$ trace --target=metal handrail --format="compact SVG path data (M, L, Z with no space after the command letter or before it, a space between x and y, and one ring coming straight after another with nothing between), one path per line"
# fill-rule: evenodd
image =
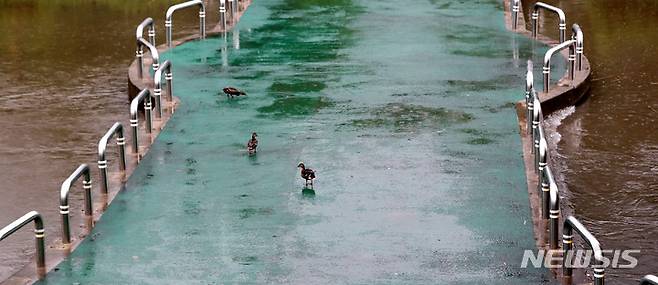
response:
M526 115L527 127L527 133L530 134L532 129L531 130L532 124L532 115L534 96L534 82L533 63L530 59L527 62L526 84L525 95L526 105L527 111Z
M154 73L159 67L159 53L156 47L152 44L143 38L141 38L141 37L137 39L137 43L138 49L141 53L141 51L144 46L148 48L150 52L153 61L152 66ZM138 69L140 78L144 77L143 76L143 66L142 68L143 62L143 54L138 53L137 58L138 56Z
M544 188L547 192L548 187L544 187L547 182L544 176L544 169L547 165L548 157L548 147L547 142L544 137L542 128L540 126L540 138L538 147L537 152L538 162L537 166L538 172L538 179L537 188L542 195L542 199L544 199L544 195L545 193ZM544 219L548 219L548 207L543 207L542 215Z
M69 207L68 198L71 186L84 174L83 187L84 191L85 209L84 211L86 216L92 216L92 201L91 196L92 186L90 169L87 164L81 164L62 184L60 190L60 212L62 219L62 242L65 244L71 244L70 234L69 215Z
M536 93L533 99L532 118L531 137L533 146L530 153L536 154L538 146L539 146L538 129L540 125L542 118L541 104L539 99ZM535 160L535 171L537 165L536 158Z
M35 225L36 253L37 259L36 257L37 269L45 269L45 244L44 240L45 236L45 232L43 220L40 214L36 211L30 211L21 217L10 224L1 229L0 230L0 242L12 234L19 230L19 229L33 221Z
M657 277L653 275L647 275L643 277L640 282L640 285L658 285L658 277Z
M178 10L193 6L200 6L199 11L200 26L199 30L200 36L202 39L206 37L205 20L205 5L202 0L193 0L171 6L170 6L166 12L165 29L166 27L166 41L167 47L172 48L172 33L173 21L172 17L174 12Z
M584 36L582 31L579 25L577 24L573 24L572 27L572 39L577 41L576 42L576 66L578 71L582 71L582 59L584 52Z
M154 99L149 89L142 89L139 93L131 102L130 107L130 123L132 131L132 142L134 153L135 155L139 155L138 134L138 109L139 103L143 101L145 111L146 123L146 128L148 133L152 132L151 100Z
M541 107L539 104L539 120L537 126L535 130L535 135L533 140L534 156L534 168L536 173L539 174L541 173L540 164L541 157L540 150L540 145L542 140L545 140L543 124L542 125L543 120L543 116L542 114Z
M136 44L137 46L136 55L138 62L138 68L140 79L143 75L143 44L140 40L140 38L143 38L143 32L145 27L148 27L148 38L151 45L155 47L156 44L155 39L155 29L154 22L152 18L148 17L139 24L136 29Z
M108 142L114 135L118 134L116 142L119 147L119 154L120 170L125 173L126 167L125 142L125 138L122 123L116 122L105 134L100 140L98 144L98 167L100 172L101 182L101 191L104 195L108 193L109 183L107 177L107 161L105 156Z
M512 2L512 9L511 7L512 13L512 26L513 30L517 30L518 20L518 14L520 10L520 0L511 0Z
M221 31L226 31L227 24L226 9L226 0L220 0L219 12L220 14L220 19L219 19Z
M572 277L572 266L567 266L570 260L573 256L570 254L573 249L573 231L575 230L588 245L592 250L595 264L591 267L593 268L594 285L604 285L605 272L603 254L600 244L596 238L588 231L586 227L579 222L575 217L570 216L564 221L563 230L563 247L564 251L563 262L563 275L566 277Z
M229 7L231 11L231 18L232 22L236 22L237 10L236 0L228 0Z
M153 96L155 99L155 103L156 117L161 118L163 113L162 108L162 101L161 97L162 93L162 73L165 72L165 77L167 88L167 97L170 102L173 100L173 90L172 86L173 76L171 69L171 62L167 59L155 73L154 78L154 83Z
M553 176L551 168L547 165L544 169L544 174L548 183L548 200L549 201L544 200L544 207L546 207L546 203L548 202L549 215L550 223L549 221L550 247L552 249L559 249L559 222L560 212L559 193L558 188Z
M531 15L532 21L532 34L533 38L537 38L538 30L538 25L539 25L538 21L540 13L539 14L540 9L545 9L549 11L553 12L557 14L559 18L559 27L558 25L559 33L559 38L560 44L566 40L566 18L565 14L561 9L551 5L541 2L536 2L534 6L533 11Z
M543 84L544 92L548 92L550 83L551 59L554 54L566 48L569 48L569 70L570 78L572 81L575 77L574 71L575 67L575 48L576 40L569 40L553 47L547 51L544 57L543 76Z

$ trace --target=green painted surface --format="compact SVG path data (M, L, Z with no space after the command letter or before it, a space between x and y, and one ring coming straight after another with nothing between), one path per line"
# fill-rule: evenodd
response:
M515 45L522 51L531 52L532 43L505 30L499 1L348 1L257 0L242 19L237 34L228 34L226 48L221 37L186 44L163 56L173 61L175 90L183 103L128 183L127 190L118 196L88 239L41 284L213 284L236 283L323 284L538 284L551 279L547 270L519 269L524 249L535 249L513 102L523 96L524 61L512 59ZM295 166L300 160L317 171L316 192L302 191L303 183ZM260 147L257 156L248 157L244 146L252 131L259 132ZM226 85L241 87L250 95L245 98L227 99L219 90ZM520 59L532 55L521 52Z

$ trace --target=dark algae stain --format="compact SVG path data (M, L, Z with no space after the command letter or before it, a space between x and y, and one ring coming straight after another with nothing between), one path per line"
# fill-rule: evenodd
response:
M383 127L392 128L396 131L401 132L411 131L423 127L438 128L459 123L463 123L473 120L473 115L462 111L449 109L442 107L430 107L412 104L396 103L390 103L383 106L369 111L371 118L352 119L348 125L360 129L365 129L373 127Z
M262 113L258 116L266 116L276 118L282 118L296 116L305 116L315 114L321 109L333 106L335 103L324 97L305 97L289 96L291 97L278 98L270 105L258 108L258 112Z
M326 88L327 86L326 84L320 81L295 81L293 82L274 82L269 88L269 92L282 93L289 93L291 94L303 92L318 92Z

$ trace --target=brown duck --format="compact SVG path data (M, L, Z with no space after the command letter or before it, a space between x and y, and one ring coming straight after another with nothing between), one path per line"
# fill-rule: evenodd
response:
M222 89L224 90L223 91L227 96L228 97L232 98L236 96L242 96L242 95L246 96L247 94L244 92L234 87L226 87Z
M248 141L247 146L247 150L250 155L252 155L256 153L257 152L258 142L257 137L257 133L253 132L252 135L251 139Z
M313 179L315 179L315 171L309 168L306 168L303 162L300 162L297 167L302 169L300 173L302 178L305 179L305 185L307 188L310 184L311 188L313 188Z

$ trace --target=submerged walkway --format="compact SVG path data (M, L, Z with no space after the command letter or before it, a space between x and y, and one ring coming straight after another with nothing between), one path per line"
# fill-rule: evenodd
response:
M528 52L530 42L504 29L501 1L361 1L255 0L233 34L220 38L185 44L164 55L174 63L174 86L183 103L146 157L85 242L40 284L212 284L233 283L324 284L536 284L551 279L547 270L519 268L524 249L535 249L514 104L522 95L524 66L516 66L512 58L513 38ZM301 160L318 172L314 194L303 191L296 164ZM252 131L258 132L261 146L257 155L249 158L243 148ZM220 91L226 85L241 87L250 96L228 100Z

